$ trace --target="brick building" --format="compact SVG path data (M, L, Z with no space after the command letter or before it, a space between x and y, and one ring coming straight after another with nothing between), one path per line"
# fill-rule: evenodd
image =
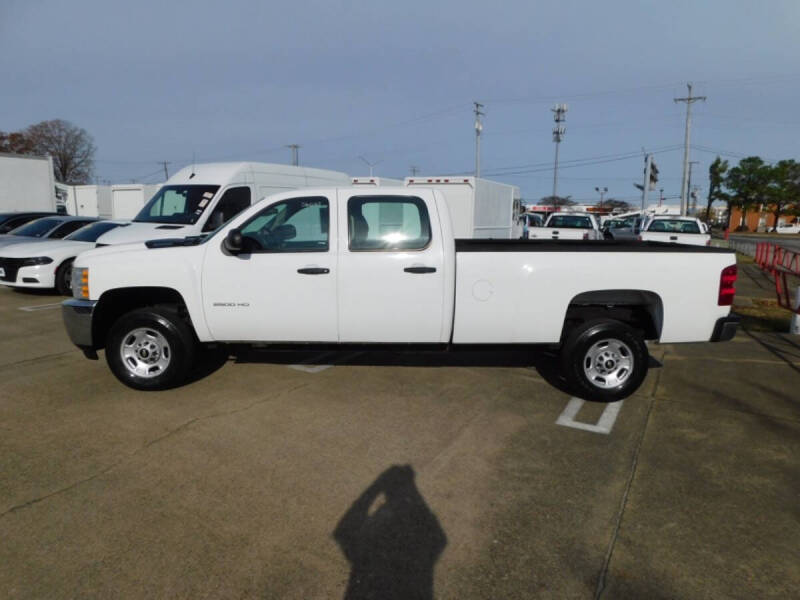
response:
M745 224L748 230L753 232L758 231L767 231L772 229L775 225L775 218L774 213L770 211L768 207L761 206L759 210L749 209L747 213ZM738 207L732 207L731 213L728 226L731 231L735 231L740 226L742 217L742 210ZM789 214L782 214L778 223L791 223L796 221L799 217Z

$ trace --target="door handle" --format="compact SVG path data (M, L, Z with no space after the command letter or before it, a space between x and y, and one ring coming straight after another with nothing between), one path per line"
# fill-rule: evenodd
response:
M301 268L296 271L300 274L313 275L329 274L331 270L327 268L315 267L307 267L305 268Z
M678 237L676 236L670 236L670 240L673 241L677 241L678 239Z
M414 266L412 267L408 267L403 270L408 273L419 274L433 273L437 271L435 267L418 266Z

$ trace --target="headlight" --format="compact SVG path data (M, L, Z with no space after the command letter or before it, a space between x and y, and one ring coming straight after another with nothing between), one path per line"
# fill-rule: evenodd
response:
M79 299L89 299L89 272L88 268L73 267L71 273L71 278L73 297Z
M30 266L43 265L48 264L53 262L52 258L48 257L33 257L27 258L22 259L21 266Z

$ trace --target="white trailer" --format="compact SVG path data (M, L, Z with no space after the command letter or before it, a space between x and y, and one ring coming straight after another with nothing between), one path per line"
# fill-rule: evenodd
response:
M395 179L383 177L371 177L352 177L352 185L357 186L363 185L367 186L384 187L389 187L404 186L404 181L399 179Z
M37 211L56 212L55 182L51 157L43 157L0 153L0 212Z
M457 177L407 177L404 181L406 186L442 190L447 202L455 238L521 239L523 228L520 220L521 206L520 192L518 187L481 178L459 176Z
M105 185L78 185L76 186L71 186L75 205L75 215L106 218L112 218L111 197L111 186Z
M161 184L152 185L138 184L118 184L111 186L111 218L115 219L130 220L134 218L144 206L147 201L161 188Z

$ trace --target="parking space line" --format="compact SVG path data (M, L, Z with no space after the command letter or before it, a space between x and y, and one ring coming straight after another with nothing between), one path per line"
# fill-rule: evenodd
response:
M32 312L42 310L46 310L53 309L61 307L62 303L58 301L58 303L35 305L23 307L19 307L19 310L27 312Z
M299 371L313 374L321 372L331 368L337 364L343 362L363 353L361 352L354 352L340 356L335 360L331 361L331 364L315 364L324 358L332 356L336 356L337 352L325 352L314 356L301 363L288 365L288 368Z
M596 424L590 424L577 421L574 420L580 410L584 404L584 400L572 396L555 424L564 426L607 435L611 432L621 408L624 400L619 401L607 404Z

